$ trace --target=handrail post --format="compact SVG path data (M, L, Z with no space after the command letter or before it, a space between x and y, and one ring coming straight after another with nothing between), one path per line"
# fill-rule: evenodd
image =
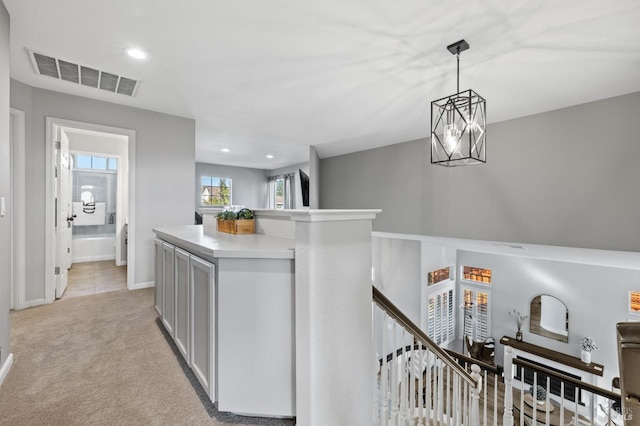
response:
M471 388L471 413L470 424L473 426L477 426L480 424L479 407L479 399L480 393L482 389L482 377L480 373L481 370L479 366L474 363L471 367L472 372L471 376L476 380L477 386Z
M504 403L503 426L513 426L514 421L513 412L513 394L512 390L513 372L513 348L509 346L505 346L504 353L504 384L505 382L504 391Z

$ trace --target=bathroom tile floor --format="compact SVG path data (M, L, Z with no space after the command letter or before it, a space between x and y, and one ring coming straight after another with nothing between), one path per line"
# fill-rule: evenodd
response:
M117 267L114 260L105 261L74 263L68 272L68 285L62 297L64 299L107 292L125 290L127 286L127 265Z

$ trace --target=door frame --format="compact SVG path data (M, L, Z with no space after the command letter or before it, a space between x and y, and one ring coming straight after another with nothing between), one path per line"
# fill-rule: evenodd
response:
M25 297L25 264L26 254L25 250L26 232L25 220L26 208L26 192L25 179L26 155L25 151L26 137L25 133L26 127L25 112L14 108L10 108L11 132L10 139L11 161L11 192L13 201L11 235L12 242L11 277L12 288L11 309L23 309L27 307Z
M56 169L54 184L57 197L56 211L55 215L58 220L56 232L56 260L55 264L60 267L60 273L55 276L56 285L55 290L55 297L58 298L62 297L68 285L68 271L72 264L70 249L72 241L72 231L70 218L72 214L71 208L72 204L70 199L72 195L71 187L72 183L71 173L72 173L70 156L69 151L69 139L62 127L58 127L55 140L60 142L60 146L54 149L55 158L54 162Z
M122 135L128 137L128 174L127 178L128 192L127 206L128 210L127 220L128 226L127 267L127 289L131 290L135 288L135 244L136 240L135 213L135 138L136 134L134 130L77 121L47 116L46 118L45 183L45 207L46 211L45 238L45 303L52 303L55 299L55 257L56 251L55 218L52 213L55 205L54 176L54 164L55 134L54 129L58 126Z

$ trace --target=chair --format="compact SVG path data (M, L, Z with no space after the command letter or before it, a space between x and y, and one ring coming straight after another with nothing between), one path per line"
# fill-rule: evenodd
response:
M473 341L469 336L465 336L465 343L470 357L488 364L495 365L494 359L495 353L495 341L491 336L484 341Z

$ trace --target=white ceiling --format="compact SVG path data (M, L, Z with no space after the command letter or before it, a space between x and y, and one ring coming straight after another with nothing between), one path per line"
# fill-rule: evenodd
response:
M158 0L3 0L11 15L11 77L32 86L196 119L196 161L268 169L308 161L308 146L314 145L322 158L429 136L430 101L456 92L455 59L445 48L463 37L472 47L461 56L461 90L471 88L486 98L489 122L496 122L623 94L640 91L640 0L549 0L527 1L499 0L398 0L320 0L198 0L180 1ZM35 74L25 48L143 81L136 96L131 98ZM148 52L148 60L135 60L123 54L126 47L138 47Z

